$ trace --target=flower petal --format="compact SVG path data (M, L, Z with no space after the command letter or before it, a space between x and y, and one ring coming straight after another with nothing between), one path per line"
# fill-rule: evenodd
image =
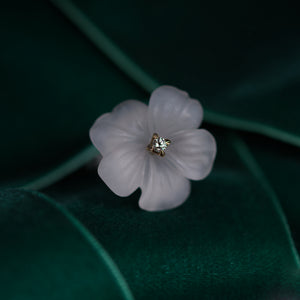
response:
M141 208L148 211L160 211L174 208L182 204L186 200L190 193L190 182L176 171L176 169L163 158L149 154L144 174L145 178L141 187L142 193L139 202L140 209Z
M101 116L96 120L90 131L90 137L93 144L100 152L104 156L110 153L115 149L122 146L123 143L130 142L147 145L149 139L149 135L147 120L147 113L148 109L147 105L139 101L133 100L127 100L116 106L112 113L108 113Z
M184 177L194 180L200 180L206 177L211 171L216 154L216 143L214 138L207 130L201 129L191 129L187 130L183 130L176 133L170 137L172 142L167 151L165 158L167 158L170 162L174 164Z
M177 131L185 129L198 128L203 118L203 110L199 100L191 99L186 92L170 86L161 86L153 91L150 98L149 107L149 128L151 132L156 132L161 136L168 137L169 134Z
M146 155L149 155L145 147L140 146L140 147L133 143L126 143L119 148L114 150L111 154L104 156L99 165L98 172L100 177L111 190L116 194L123 197L127 196L134 192L141 184L144 176L145 164L145 159Z

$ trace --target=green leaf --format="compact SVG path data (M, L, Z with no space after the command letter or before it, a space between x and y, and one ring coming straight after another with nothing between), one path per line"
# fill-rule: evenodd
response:
M290 234L289 228L278 201L270 186L260 183L260 179L242 148L246 146L240 140L227 138L223 131L212 129L217 141L219 151L214 169L209 177L203 181L193 183L191 196L183 206L171 211L156 213L143 212L139 209L137 203L139 192L128 198L120 198L114 195L98 177L96 170L92 171L82 170L44 192L53 196L77 216L103 244L119 267L136 297L142 299L270 299L277 297L285 297L296 295L299 290L299 258Z
M0 195L0 224L1 228L0 235L1 244L0 251L0 263L1 267L0 276L0 299L20 300L61 299L133 299L125 281L108 255L90 233L68 212L52 200L39 193L16 190L1 190Z

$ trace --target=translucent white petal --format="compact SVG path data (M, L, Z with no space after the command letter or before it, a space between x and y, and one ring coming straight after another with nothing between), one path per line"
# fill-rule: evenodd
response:
M110 113L105 114L98 118L90 130L90 139L103 156L108 154L115 149L122 146L123 143L129 142L147 145L150 135L148 130L147 115L148 108L146 104L135 100L129 100L121 103Z
M167 149L165 158L175 165L177 169L181 172L181 174L187 178L195 180L200 180L206 177L211 171L216 154L216 143L214 138L207 130L201 129L191 129L187 130L183 130L176 133L171 136L170 137L172 143Z
M98 170L99 175L105 183L113 192L119 196L127 196L134 192L141 184L144 176L145 164L145 157L149 155L148 151L142 146L137 147L137 145L133 143L127 143L122 145L122 147L115 149L111 154L104 156L100 163Z
M145 166L144 179L141 187L142 193L139 202L140 209L141 208L148 211L160 211L174 208L182 204L186 200L190 193L190 182L176 171L173 166L168 163L168 161L161 157L154 155L148 155L147 162Z
M199 127L203 117L203 112L201 104L197 100L189 98L189 95L185 92L170 86L161 86L153 91L150 98L149 107L149 128L151 132L156 132L161 136L165 137L174 132L185 129L197 128Z

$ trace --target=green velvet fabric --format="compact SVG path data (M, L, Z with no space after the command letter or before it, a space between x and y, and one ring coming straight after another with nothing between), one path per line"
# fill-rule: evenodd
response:
M300 170L300 148L299 29L298 12L289 1L280 3L265 1L258 6L254 2L148 1L25 1L4 2L0 4L0 96L1 100L0 119L1 137L0 158L0 299L131 299L300 299L300 265L299 258L300 240ZM137 204L140 191L127 198L120 198L113 194L98 177L95 163L86 164L95 156L96 151L89 143L88 130L96 118L125 99L147 99L151 90L163 82L180 87L202 102L205 112L204 126L216 136L218 151L215 167L207 180L192 183L192 194L183 206L167 212L153 213L141 211ZM6 189L23 186L34 190Z
M95 173L87 169L77 173L59 184L49 188L45 192L59 201L76 216L102 243L119 267L137 299L212 299L273 299L277 297L294 297L300 292L299 279L299 257L294 246L284 215L278 205L277 199L269 190L265 190L261 183L247 168L247 158L235 146L235 141L230 138L224 137L224 133L217 130L213 130L218 142L219 152L213 173L205 181L193 183L191 196L183 206L172 211L155 213L143 212L137 206L139 191L130 197L123 199L113 195Z
M1 250L0 293L1 299L17 300L44 299L133 299L124 280L116 267L102 248L82 225L71 215L52 200L41 194L19 190L5 190L0 192L0 200Z
M299 57L300 45L299 33L300 29L299 15L295 3L288 1L263 1L259 3L250 0L242 1L183 1L150 1L144 2L133 0L129 3L121 0L104 1L88 0L73 0L75 4L101 29L109 36L133 59L161 83L170 83L185 89L194 95L200 97L207 110L246 121L253 121L292 133L299 137L300 133L299 103L300 85L300 61Z
M0 4L1 25L0 30L1 45L0 49L1 81L0 97L1 101L0 117L1 139L0 181L2 185L9 186L19 185L40 175L63 162L70 156L75 154L89 143L88 130L96 118L102 113L110 110L123 99L132 98L137 99L144 98L146 94L133 84L108 61L96 51L92 45L47 1L15 2L7 1Z
M300 215L300 189L299 185L300 171L300 163L299 148L276 142L270 139L263 139L257 136L247 136L247 142L249 146L270 182L279 198L283 209L287 217L298 250L300 251L300 221L299 223Z

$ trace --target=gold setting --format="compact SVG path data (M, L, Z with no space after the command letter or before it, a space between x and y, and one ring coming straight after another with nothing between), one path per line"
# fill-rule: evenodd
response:
M156 154L162 157L166 156L165 155L165 150L171 143L172 142L168 139L160 137L157 133L154 133L148 146L147 147L148 151L154 154Z

